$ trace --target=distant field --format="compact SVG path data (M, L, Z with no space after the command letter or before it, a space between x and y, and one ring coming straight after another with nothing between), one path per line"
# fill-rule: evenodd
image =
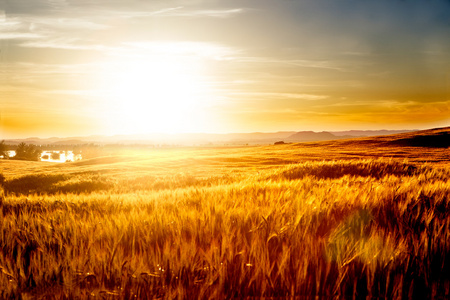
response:
M210 299L319 296L324 298L443 299L450 297L450 152L446 147L408 147L395 144L401 137L392 137L256 147L186 148L114 151L105 148L100 157L64 164L0 160L0 171L3 175L3 190L0 194L0 298L91 299Z

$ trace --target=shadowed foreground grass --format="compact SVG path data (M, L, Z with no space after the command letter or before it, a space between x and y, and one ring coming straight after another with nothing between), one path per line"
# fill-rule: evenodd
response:
M446 299L450 296L450 167L379 159L356 160L311 161L250 171L201 176L168 173L160 176L149 174L113 176L90 171L83 173L26 174L5 179L0 205L0 298L93 299L214 299L275 297L279 298L313 296L332 298Z

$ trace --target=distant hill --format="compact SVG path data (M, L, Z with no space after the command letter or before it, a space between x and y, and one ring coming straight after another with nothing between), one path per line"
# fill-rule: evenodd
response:
M329 132L325 131L321 132L305 131L298 132L290 136L286 140L289 142L306 142L323 141L327 141L345 139L349 139L363 137L380 136L387 135L404 133L411 132L415 132L412 130L352 130L348 131L335 131Z
M428 130L420 131L412 133L398 135L393 140L388 142L388 144L401 146L418 147L441 148L446 148L450 147L450 127L446 127L444 128L439 128Z
M79 145L86 144L86 142L81 141L83 140L75 139L70 139L68 140L62 140L50 143L52 144L50 145Z
M340 137L359 137L378 136L396 134L419 131L417 130L350 130L348 131L332 131L333 135Z
M41 145L45 146L54 147L69 145L80 145L92 143L101 145L114 144L131 145L135 144L148 145L178 145L182 146L203 145L265 145L272 144L278 141L291 142L312 142L337 140L389 135L396 134L404 134L418 132L409 130L352 130L348 131L324 131L320 132L308 131L284 131L268 133L261 132L245 133L214 134L196 133L168 134L157 133L153 134L100 136L68 137L62 138L57 137L45 138L44 139L36 137L24 139L10 139L4 141L10 145L16 145L22 142L29 144ZM433 138L419 138L409 139L405 137L400 143L411 145L438 144L445 148L447 136L443 135L442 137Z
M286 139L289 142L296 142L300 141L302 142L317 141L321 141L334 140L339 138L335 135L329 132L325 132L301 131L303 132L298 132L290 136Z
M362 145L360 144L371 145L374 147L392 146L394 147L398 146L403 147L416 147L439 148L446 148L450 147L450 127L446 127L442 128L439 128L409 132L369 137L365 137L327 141L316 141L322 145L331 144L335 146L343 145Z

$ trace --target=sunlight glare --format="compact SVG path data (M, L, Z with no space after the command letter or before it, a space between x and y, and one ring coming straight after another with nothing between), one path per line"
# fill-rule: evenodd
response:
M158 57L153 59L111 62L103 72L103 89L107 91L104 98L106 112L103 117L111 132L122 133L147 133L152 132L173 133L199 130L202 122L203 108L209 90L205 83L201 62L171 57Z

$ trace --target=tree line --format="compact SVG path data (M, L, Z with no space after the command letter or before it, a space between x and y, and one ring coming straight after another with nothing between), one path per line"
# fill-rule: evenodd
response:
M42 151L41 149L32 144L27 144L23 142L19 144L15 150L16 154L15 156L11 157L9 157L8 148L8 146L6 145L4 140L0 142L0 156L7 159L24 160L39 161Z
M59 150L61 151L61 148L66 149L62 151L72 151L73 155L78 155L82 154L83 159L96 157L100 156L105 155L104 147L92 143L80 145L60 145L56 146L52 145L44 145L38 146L31 144L27 144L22 142L16 146L6 144L5 140L0 141L0 158L7 159L22 160L39 161L41 157L42 152L45 150L52 152ZM53 159L58 160L60 153L53 153L49 155ZM8 150L15 150L16 154L15 156L10 156ZM114 149L116 148L111 146L110 148Z

